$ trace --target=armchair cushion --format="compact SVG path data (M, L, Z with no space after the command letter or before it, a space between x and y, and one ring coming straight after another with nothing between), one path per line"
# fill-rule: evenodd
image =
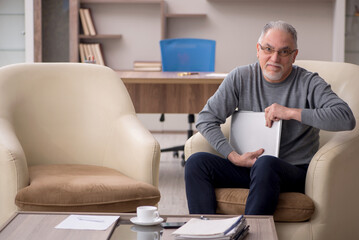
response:
M314 212L315 207L313 201L307 196L305 194L293 192L289 192L285 193L281 193L279 197L279 201L275 212L273 217L275 221L290 222L297 222L309 220ZM217 207L217 213L226 214L244 214L245 206L247 199L249 191L248 189L232 188L220 188L215 190L216 191Z
M147 183L138 181L128 177L116 170L100 166L63 164L64 165L37 165L29 168L30 180L30 185L22 189L17 193L15 203L21 210L30 211L57 211L80 212L84 211L89 212L130 212L135 210L137 206L144 205L154 205L160 200L160 193L158 189L152 185Z

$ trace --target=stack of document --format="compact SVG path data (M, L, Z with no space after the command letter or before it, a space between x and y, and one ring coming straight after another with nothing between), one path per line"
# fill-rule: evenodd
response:
M245 217L242 214L241 216L232 218L222 219L205 220L193 218L181 227L172 233L176 239L184 239L188 240L193 239L197 239L206 240L204 239L236 240L243 239L247 234L249 230L249 226L246 221Z

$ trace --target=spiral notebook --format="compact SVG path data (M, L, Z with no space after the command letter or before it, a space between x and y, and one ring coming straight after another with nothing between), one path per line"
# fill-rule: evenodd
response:
M265 119L264 112L237 111L232 115L230 135L229 141L233 148L240 154L247 152L252 152L261 148L265 149L263 155L270 155L278 157L279 155L281 132L282 124L282 120L273 123L271 128L265 126Z

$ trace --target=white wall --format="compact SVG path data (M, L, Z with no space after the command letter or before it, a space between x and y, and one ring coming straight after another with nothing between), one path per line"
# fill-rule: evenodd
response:
M213 38L217 42L216 55L216 71L221 72L229 71L238 65L247 64L256 60L256 43L262 27L270 20L284 20L294 25L298 32L299 55L297 59L332 60L333 56L333 26L335 0L281 0L262 1L258 0L249 1L243 0L232 1L228 0L221 1L211 0L166 0L169 13L204 13L208 16L204 18L169 18L167 22L168 38L183 37ZM131 69L134 60L160 60L159 42L161 34L161 14L159 4L92 4L91 8L98 33L115 33L124 34L121 40L105 40L103 46L108 66L118 69Z
M169 7L169 12L174 13L207 13L207 19L170 19L168 28L169 32L169 37L201 37L215 39L217 43L216 71L229 71L237 65L247 64L256 60L256 43L262 28L268 21L275 20L283 20L292 24L298 30L298 40L299 52L298 59L332 60L333 12L333 1L274 1L214 1L198 0L194 1L190 0L167 0Z

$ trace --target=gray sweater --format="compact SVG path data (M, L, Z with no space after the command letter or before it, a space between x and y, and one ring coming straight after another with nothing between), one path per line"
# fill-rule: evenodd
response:
M257 62L253 64L238 67L231 71L221 84L216 92L208 101L204 108L199 114L196 126L199 131L219 153L226 157L233 149L221 131L220 126L236 109L250 111L263 112L265 108L275 103L292 108L298 108L302 109L301 117L302 122L291 120L283 121L282 128L281 143L279 157L288 162L295 165L309 163L319 146L319 129L333 131L352 130L355 126L355 119L352 112L347 104L332 91L330 85L325 82L317 73L313 73L294 65L291 73L283 82L277 83L269 83L264 78L259 63Z

